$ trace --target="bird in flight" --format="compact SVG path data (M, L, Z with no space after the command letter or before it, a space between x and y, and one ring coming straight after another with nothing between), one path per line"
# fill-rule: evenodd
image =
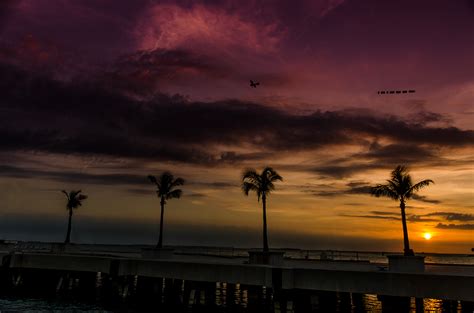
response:
M255 88L259 85L261 84L259 82L255 82L252 80L250 80L250 86L254 88Z

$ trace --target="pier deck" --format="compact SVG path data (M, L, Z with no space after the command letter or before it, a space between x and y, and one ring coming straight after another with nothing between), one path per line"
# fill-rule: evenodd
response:
M115 276L159 277L204 282L217 282L238 283L248 285L266 286L286 290L292 289L360 293L367 293L391 296L444 299L449 300L474 301L474 265L449 265L427 264L425 272L417 273L406 273L389 271L386 264L363 262L304 260L285 259L282 266L247 264L247 258L176 254L171 259L143 259L136 251L96 252L56 253L23 251L10 254L5 253L1 254L3 266L13 269L38 269L83 272L100 272Z

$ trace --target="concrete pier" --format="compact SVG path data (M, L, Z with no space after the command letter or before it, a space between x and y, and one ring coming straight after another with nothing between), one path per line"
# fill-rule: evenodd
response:
M87 272L115 277L124 277L128 279L135 277L146 278L138 283L137 289L147 289L143 285L155 285L157 280L162 278L209 283L205 289L198 291L203 293L205 301L216 301L208 296L210 286L219 282L256 286L264 286L272 288L276 294L286 295L286 291L296 290L337 292L344 296L345 301L349 299L346 293L357 294L374 294L395 297L409 297L467 301L474 302L474 266L464 265L426 265L424 272L411 272L389 271L383 265L366 262L346 262L285 259L283 263L278 266L255 264L248 264L248 258L223 258L207 256L176 255L169 259L142 259L139 254L126 255L122 253L102 255L97 253L90 255L69 253L65 252L59 253L48 252L16 252L3 255L2 260L3 267L12 270L31 269L70 272ZM311 306L310 294L307 299L302 300L305 306ZM189 297L185 288L184 298ZM162 292L155 290L154 296Z

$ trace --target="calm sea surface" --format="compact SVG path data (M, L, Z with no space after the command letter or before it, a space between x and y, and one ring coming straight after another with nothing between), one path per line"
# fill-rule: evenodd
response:
M191 313L212 312L227 313L272 312L272 308L263 306L260 308L254 304L253 308L249 308L249 300L247 297L247 290L243 289L234 291L232 303L226 303L221 296L226 294L223 288L220 295L216 291L216 302L213 304L189 304L185 306L180 305L175 307L172 305L163 306L152 309L133 309L124 304L121 309L120 304L114 308L110 308L110 305L102 305L87 303L83 303L72 300L66 301L60 298L52 299L16 298L0 298L0 309L2 313L7 312L33 312L37 313L56 312L98 312L174 312L187 312ZM410 303L406 309L383 309L382 302L378 299L377 295L364 294L359 305L353 302L343 305L339 299L330 307L326 306L322 307L315 306L309 312L321 313L332 312L348 312L352 313L365 312L372 312L415 313L422 312L445 313L454 312L458 313L469 312L459 301L452 301L448 302L436 299L423 299L424 310L420 311L416 311L415 299L409 299ZM295 312L293 309L286 312ZM472 308L471 304L468 308Z
M354 251L320 250L282 249L285 253L285 257L300 259L319 260L323 258L334 260L357 261L361 261L365 260L374 263L388 263L387 255L394 254L393 252L376 252ZM248 249L236 248L192 247L181 248L177 246L175 252L177 252L207 255L232 256L248 257ZM419 255L425 256L425 263L451 264L474 265L474 254L449 254L427 253L416 253Z

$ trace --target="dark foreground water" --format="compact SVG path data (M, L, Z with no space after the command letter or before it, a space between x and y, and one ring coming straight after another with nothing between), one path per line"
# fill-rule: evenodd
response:
M7 312L33 312L38 313L45 312L87 312L89 313L98 312L178 312L182 308L174 308L171 306L146 310L136 310L129 308L118 308L114 309L101 307L100 305L83 303L71 301L63 301L59 299L51 299L47 300L43 299L15 298L0 299L0 309L2 313ZM415 300L411 298L410 307L404 312L460 312L473 312L467 308L464 311L460 302L455 302L447 303L440 300L432 299L423 299L424 310L420 311L416 310ZM349 308L342 308L337 306L322 310L315 308L308 312L384 312L388 311L395 312L400 312L396 310L383 310L381 301L377 299L377 295L363 295L363 308L357 308L353 306ZM242 308L230 306L221 305L217 307L198 305L191 305L182 312L247 312L245 303L234 303ZM270 308L267 312L271 312Z
M394 313L441 312L474 313L474 304L457 301L445 301L434 299L425 299L382 297L370 294L358 294L327 292L292 291L285 296L279 298L271 288L222 283L201 283L178 280L134 278L129 284L107 286L106 277L97 274L94 286L81 287L80 280L77 275L66 275L62 281L59 275L50 275L59 280L46 281L44 276L35 276L33 282L30 274L30 278L13 276L12 288L3 288L0 297L0 312L143 312L234 313L273 312L286 312L290 313L309 312L321 313L332 312L389 312Z
M71 299L67 300L58 298L54 299L48 299L7 297L5 298L0 298L0 309L1 313L10 312L90 312L188 312L258 312L283 312L278 306L268 307L255 307L251 309L248 308L248 303L245 299L241 301L236 301L231 304L222 303L208 304L190 304L186 307L161 304L163 305L152 308L132 308L127 304L118 302L115 308L110 305L102 305L75 301ZM366 294L362 296L361 306L359 307L353 303L348 306L344 306L340 300L331 307L319 307L316 305L307 311L299 310L290 304L287 308L287 312L398 312L402 313L407 312L413 313L420 312L457 312L459 313L466 312L472 313L472 305L464 308L460 301L445 301L434 299L423 299L423 309L417 309L416 303L415 299L409 299L409 305L405 309L398 307L387 308L383 306L382 301L378 299L377 295Z

